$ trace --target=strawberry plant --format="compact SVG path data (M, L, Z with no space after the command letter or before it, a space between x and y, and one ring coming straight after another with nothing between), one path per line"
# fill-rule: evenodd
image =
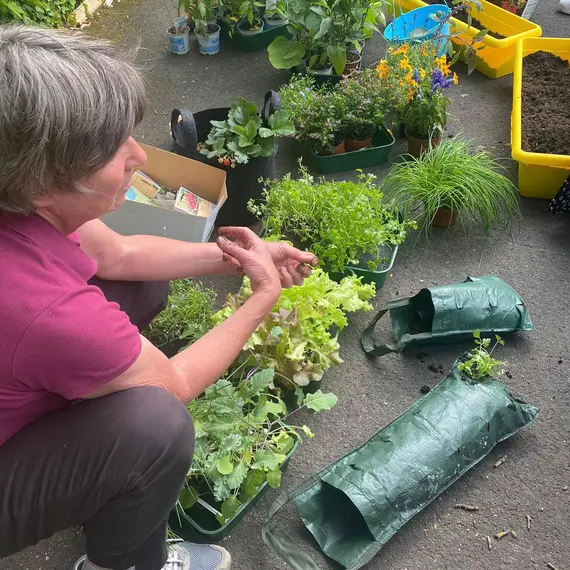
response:
M305 386L311 381L319 381L327 369L333 365L342 363L339 353L338 332L348 324L346 313L361 310L369 311L373 308L368 301L375 295L374 284L362 284L359 278L352 276L344 278L340 283L335 283L322 269L316 268L301 286L283 290L276 304L246 344L236 363L273 369L280 382L297 392L299 403L304 396L300 387ZM243 304L252 293L249 278L245 278L238 294L229 294L225 306L211 318L214 325L221 323ZM333 327L338 331L333 334Z
M221 380L206 390L204 396L190 403L188 409L193 419L196 433L195 453L192 466L177 504L177 509L189 509L205 495L211 510L215 511L218 522L222 525L237 512L241 505L251 499L265 482L271 487L279 488L281 480L281 468L288 454L298 442L302 442L302 434L312 439L313 435L306 425L297 426L288 422L292 412L288 414L285 402L272 389L275 372L269 369L251 372L243 377L243 366L241 379L235 381L236 372ZM305 396L297 411L302 408L317 411L327 410L336 404L337 398L333 393L324 394L320 391Z

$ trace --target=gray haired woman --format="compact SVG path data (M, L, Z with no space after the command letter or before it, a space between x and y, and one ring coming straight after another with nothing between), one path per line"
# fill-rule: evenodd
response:
M87 538L87 555L75 566L84 570L195 570L224 570L230 568L230 556L222 547L184 543L165 547L166 522L191 463L194 443L193 424L184 406L222 375L275 302L282 288L301 283L317 259L284 243L265 243L247 228L222 228L217 243L193 244L149 236L119 236L98 219L123 203L133 173L147 158L131 135L144 114L145 84L135 67L111 45L56 31L19 26L0 27L0 389L0 559L66 528L82 524ZM170 360L138 333L161 308L168 279L225 273L246 274L251 280L253 295L236 313Z

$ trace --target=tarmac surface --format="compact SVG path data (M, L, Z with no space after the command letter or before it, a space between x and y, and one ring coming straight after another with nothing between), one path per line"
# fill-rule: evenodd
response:
M507 570L570 569L570 314L568 303L570 276L570 218L547 213L545 200L522 199L523 218L509 234L498 230L488 240L475 232L466 239L459 228L434 233L430 242L407 243L400 251L391 278L378 295L376 303L417 292L422 287L453 282L471 275L496 274L516 288L527 303L537 331L509 337L499 356L507 361L512 378L506 380L513 392L542 409L537 422L503 444L397 533L366 569L375 570ZM165 31L175 10L169 0L125 0L99 12L87 33L106 37L130 48L140 44L139 58L149 78L149 110L136 135L141 142L170 149L169 116L175 106L196 110L229 105L237 95L261 104L266 91L280 87L287 75L272 68L265 52L243 54L223 45L221 54L211 58L198 55L195 39L187 56L170 54ZM374 360L366 358L359 345L359 335L371 315L357 314L340 336L343 364L325 375L324 388L339 395L339 404L332 410L307 419L317 437L297 450L283 478L283 488L289 490L310 475L365 441L419 398L421 385L433 386L440 377L428 369L429 364L448 366L468 345L428 349L430 355L421 363L415 350ZM512 76L491 80L476 72L467 78L465 66L457 64L460 84L453 90L449 134L461 132L509 163ZM285 568L262 543L261 526L277 491L270 490L222 544L232 552L235 570L275 570ZM69 570L84 548L81 533L71 529L1 562L0 570ZM556 0L542 0L532 18L543 27L543 36L570 37L570 17L557 12ZM279 174L295 170L295 148L283 142L278 158ZM382 56L382 44L378 39L369 43L365 64L372 64ZM514 528L519 538L506 537L488 549L486 536ZM235 278L210 280L223 295L239 286ZM471 513L453 508L456 503L476 504L481 510ZM386 322L377 327L379 336L390 334ZM506 455L506 462L494 469L494 462ZM392 156L404 147L401 139ZM533 518L528 531L526 514ZM333 567L321 558L322 568ZM372 169L381 176L385 169Z

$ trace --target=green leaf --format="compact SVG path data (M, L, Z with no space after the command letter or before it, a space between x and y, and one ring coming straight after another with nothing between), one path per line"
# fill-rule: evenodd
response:
M332 21L330 17L325 17L321 22L319 29L317 33L314 38L316 40L322 39L329 31L330 30L332 25Z
M275 470L268 471L267 474L267 481L270 487L274 488L276 489L280 487L282 474L280 470L278 469L273 469Z
M251 379L251 386L254 393L258 393L266 389L273 382L274 376L274 371L271 369L265 369L254 374Z
M241 504L237 497L232 495L225 500L222 504L221 508L221 512L226 521L234 516L239 509Z
M266 419L269 414L274 415L278 417L282 415L282 407L279 403L269 401L265 403L257 405L253 413L254 416L257 421L262 421Z
M316 6L311 6L310 10L319 15L323 17L326 17L327 15L325 11L322 7Z
M278 69L289 69L298 65L301 64L305 55L305 47L303 43L287 39L285 36L279 36L268 46L268 52L270 61L273 66Z
M273 470L277 468L280 463L279 460L280 455L268 450L257 450L254 455L254 461L252 465L252 469L261 469L267 471Z
M486 29L482 29L484 30L480 30L473 38L473 41L476 42L482 41L484 37L488 34L488 30Z
M257 492L259 488L263 483L266 479L266 475L264 471L256 469L251 469L248 473L242 485L241 490L247 498L253 497Z
M285 112L280 110L275 112L269 117L268 122L274 133L283 136L291 136L295 134L296 130L294 124L290 120L288 116Z
M332 393L324 393L320 390L318 390L313 394L307 394L305 398L304 405L309 409L313 410L317 412L331 409L331 408L337 403L338 399L336 395Z
M231 456L226 455L216 461L216 468L219 473L223 475L228 475L234 470L234 466L231 460Z
M275 133L270 129L265 127L261 127L259 130L259 136L263 138L266 138L274 136Z
M229 475L227 481L229 488L233 490L239 488L242 484L248 472L248 467L244 461L240 461Z
M330 59L333 64L336 75L342 75L347 61L346 49L343 45L338 44L327 47L327 53Z
M179 495L179 500L180 504L184 510L188 510L198 501L199 495L197 491L193 487L189 487L185 486L181 491Z
M479 329L477 329L473 331L473 336L475 339L479 339L481 338L481 334Z
M461 55L461 50L457 50L453 56L450 62L450 65L454 65L459 59Z
M304 433L307 438L312 439L314 438L314 434L310 429L308 426L304 425L300 428Z

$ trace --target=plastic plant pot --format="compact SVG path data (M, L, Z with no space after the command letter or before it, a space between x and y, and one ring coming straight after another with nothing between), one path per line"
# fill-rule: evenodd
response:
M196 36L199 44L199 50L202 55L214 55L220 52L220 27L218 24L208 23L208 33L203 35L196 32Z
M441 137L422 138L418 138L411 135L406 132L406 135L408 147L408 154L415 158L420 158L423 153L430 149L430 144L433 149L441 143Z
M237 23L236 30L237 34L248 37L256 36L262 34L264 30L265 23L261 20L261 25L256 29L249 29L245 26L250 23L246 20L241 20Z
M332 64L328 67L324 69L313 69L309 67L308 62L310 58L307 58L304 62L304 67L306 75L321 76L333 76L333 66Z
M260 487L256 494L248 501L242 504L237 512L223 525L219 523L214 514L198 504L194 505L191 509L177 513L174 509L171 513L169 519L169 524L173 531L182 538L191 542L200 543L218 542L227 537L236 525L241 521L244 516L259 500L267 490L268 486L267 480ZM294 446L290 451L281 467L282 471L285 469L291 457L299 446L296 442Z
M265 26L265 30L273 29L282 27L287 25L288 24L288 20L279 19L277 18L266 17L264 18Z
M304 162L310 170L314 171L321 174L329 174L382 165L387 161L395 140L391 132L385 126L381 130L376 132L372 140L372 146L369 148L340 154L328 155L318 155L313 152L307 151L304 154Z
M172 53L179 55L187 54L189 50L189 30L187 26L185 30L182 34L175 33L175 26L171 26L167 29L167 33Z
M384 246L380 249L379 254L388 258L388 262L379 270L368 270L363 262L359 267L347 266L343 272L339 273L328 273L331 278L339 283L343 278L351 275L355 275L362 278L362 283L374 283L377 290L381 289L384 285L388 276L392 270L394 265L399 246Z
M252 35L245 35L236 31L231 38L232 41L236 48L244 52L252 52L266 50L275 38L281 36L292 37L286 25L275 27L268 27L266 22L262 32ZM223 22L222 27L224 31L229 32L229 26Z

